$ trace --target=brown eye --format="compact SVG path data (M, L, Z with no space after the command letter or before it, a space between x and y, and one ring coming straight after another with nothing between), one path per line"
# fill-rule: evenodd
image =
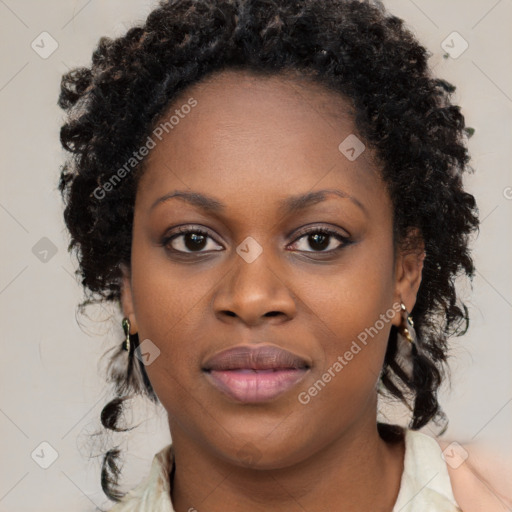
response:
M187 253L202 252L221 250L224 248L215 242L208 232L197 228L181 228L178 234L171 235L166 238L163 243L171 251Z
M348 238L335 231L323 228L322 229L316 228L305 232L295 240L293 244L295 250L307 252L333 252L342 247L348 242ZM300 243L303 239L305 242Z
M309 246L315 250L320 250L322 251L328 248L331 236L321 233L314 234L308 235L308 240Z

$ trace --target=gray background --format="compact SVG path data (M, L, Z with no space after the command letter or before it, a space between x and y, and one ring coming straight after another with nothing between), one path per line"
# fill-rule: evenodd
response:
M100 457L104 446L87 435L99 428L99 414L108 397L101 371L100 356L110 347L121 342L123 333L110 307L90 309L88 318L74 316L82 295L73 275L75 264L66 251L67 239L62 219L62 206L56 183L64 155L57 136L64 116L56 105L61 75L71 67L89 64L93 49L101 35L118 36L134 23L143 20L155 2L136 0L0 0L0 30L2 61L0 75L2 164L0 202L1 250L0 299L2 358L0 408L0 451L1 455L0 511L87 510L109 505L101 490L99 480ZM512 277L511 273L512 161L511 119L512 101L511 42L512 0L384 0L389 10L401 17L433 54L430 61L435 73L458 86L454 101L462 106L468 125L477 129L469 145L476 174L466 176L467 188L477 197L482 221L480 234L473 247L477 271L472 291L465 285L463 292L471 317L469 334L452 342L452 391L445 385L441 399L451 422L444 439L467 443L470 457L492 473L498 466L497 459L512 459L512 383L511 360ZM170 441L164 410L137 400L128 420L144 422L132 435L111 438L127 452L124 484L133 486L147 473L153 454ZM457 58L443 58L442 42L455 30L470 44L467 50ZM30 455L40 462L52 452L43 442L48 442L59 455L48 469L41 468ZM39 36L46 30L59 44L55 52L45 59L39 54L51 48L48 36ZM30 46L33 41L39 45L38 53Z

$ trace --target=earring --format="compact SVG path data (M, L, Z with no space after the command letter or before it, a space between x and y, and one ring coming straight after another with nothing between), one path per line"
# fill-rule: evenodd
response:
M414 324L413 320L411 316L402 301L401 303L402 323L399 329L400 334L406 339L409 343L414 344L416 340L416 334L414 328Z
M122 325L125 335L126 339L123 341L122 346L123 350L130 352L130 323L129 319L125 317L122 321Z

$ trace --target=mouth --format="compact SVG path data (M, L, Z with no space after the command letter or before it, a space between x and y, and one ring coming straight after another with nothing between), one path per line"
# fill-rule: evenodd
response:
M305 359L290 352L274 346L265 345L257 347L239 346L224 351L212 357L203 365L202 369L208 381L218 390L239 402L248 403L256 403L268 401L276 398L291 389L301 381L309 371L311 366Z

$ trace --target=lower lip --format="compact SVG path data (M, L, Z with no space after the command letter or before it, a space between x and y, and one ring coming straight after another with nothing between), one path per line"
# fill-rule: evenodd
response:
M222 371L212 370L206 373L210 382L219 390L238 401L248 403L257 403L271 400L288 391L300 381L304 378L308 370L304 369L260 370L256 371L246 369L242 370L226 370Z

